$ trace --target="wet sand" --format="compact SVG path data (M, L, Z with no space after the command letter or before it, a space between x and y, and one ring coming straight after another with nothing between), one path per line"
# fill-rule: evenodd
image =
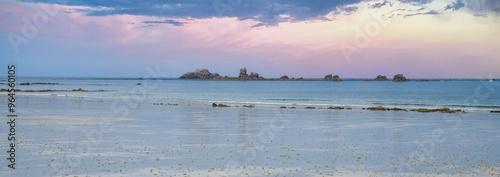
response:
M19 116L17 120L18 146L16 150L18 163L15 171L8 169L6 158L0 159L0 170L7 176L125 176L153 175L164 176L350 176L411 176L444 176L455 175L478 176L500 176L500 131L498 127L500 120L497 114L478 112L463 114L406 112L402 111L379 111L335 109L283 109L256 105L252 108L244 107L212 107L211 103L176 102L162 101L169 104L154 104L158 101L89 98L84 97L31 96L24 95L18 99ZM6 140L2 140L0 149L8 150Z

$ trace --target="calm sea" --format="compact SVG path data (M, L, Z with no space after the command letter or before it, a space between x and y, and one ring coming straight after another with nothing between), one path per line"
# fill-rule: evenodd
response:
M375 106L410 108L433 108L444 107L462 109L469 111L484 111L500 109L500 82L485 80L454 80L450 79L437 82L411 82L397 83L388 81L384 82L368 82L353 78L349 81L337 82L313 81L202 81L167 79L127 79L109 78L105 79L73 78L19 78L17 83L31 82L59 83L55 85L32 85L26 86L17 84L20 90L39 90L48 89L61 91L40 93L19 93L17 94L64 96L113 98L121 97L142 98L150 101L171 102L194 101L204 103L250 104L274 106L343 106L357 108ZM69 90L81 88L89 92L67 92ZM3 84L2 88L7 86Z

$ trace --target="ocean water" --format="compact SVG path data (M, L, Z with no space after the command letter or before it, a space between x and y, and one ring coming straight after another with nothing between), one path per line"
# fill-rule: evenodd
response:
M62 92L35 93L40 95L79 96L104 98L109 97L129 97L147 99L153 101L168 101L172 102L185 101L193 101L205 104L213 102L239 105L244 104L251 104L265 106L341 106L357 108L377 106L408 108L443 108L462 109L468 111L484 111L500 109L500 82L490 82L486 80L447 80L439 82L411 82L397 83L388 81L384 82L366 82L358 80L339 82L307 81L200 81L171 79L157 80L115 79L73 79L39 78L21 78L18 82L46 82L59 83L59 85L40 85L18 86L19 89L41 90L45 89L60 90L69 90L81 88L90 92ZM104 90L104 92L95 92L99 90ZM143 85L135 85L139 82Z

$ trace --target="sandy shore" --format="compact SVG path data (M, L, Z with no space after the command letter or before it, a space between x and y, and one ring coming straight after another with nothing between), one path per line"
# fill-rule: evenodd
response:
M213 107L209 104L199 104L192 102L163 102L171 104L159 104L155 101L132 102L118 99L108 99L44 96L21 96L19 100L17 170L7 170L7 162L5 158L0 159L0 170L11 176L86 176L136 176L140 175L181 176L326 176L334 175L351 176L429 175L444 176L461 174L479 176L499 175L500 139L499 120L496 114L476 112L464 114L428 113L397 111L379 111L335 109L284 109L268 107ZM6 141L2 141L0 149L7 150Z

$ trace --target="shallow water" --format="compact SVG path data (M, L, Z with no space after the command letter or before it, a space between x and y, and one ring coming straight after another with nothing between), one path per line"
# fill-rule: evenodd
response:
M251 108L245 108L234 102L230 108L214 108L207 102L118 97L94 98L84 93L80 96L32 95L27 93L17 99L19 116L17 120L18 146L17 153L18 161L17 170L8 170L6 158L0 158L0 171L7 176L62 176L66 175L117 176L157 175L170 176L266 176L322 176L335 175L358 176L374 175L378 176L395 175L454 175L458 174L479 176L500 175L500 129L499 115L485 112L474 112L466 114L424 113L395 111L339 110L317 109L283 109L261 105ZM8 150L4 139L0 149ZM6 100L0 100L1 105L6 104Z
M285 105L290 106L297 105L304 106L308 105L317 106L347 106L357 108L376 106L397 107L410 109L415 108L441 108L446 107L454 109L463 109L467 111L479 111L488 112L492 110L500 110L500 82L489 82L485 80L448 80L440 82L411 82L397 83L388 81L382 82L347 81L341 82L307 81L202 81L178 80L125 80L71 79L41 78L20 78L18 82L44 82L59 83L59 85L41 85L19 86L20 90L40 90L44 89L61 90L69 90L81 88L90 92L63 92L37 93L46 95L51 94L63 96L97 97L102 98L131 97L136 100L179 101L197 101L207 103L215 102L220 103L238 103L268 105L273 107ZM96 92L103 89L105 92ZM143 85L135 85L140 82Z

